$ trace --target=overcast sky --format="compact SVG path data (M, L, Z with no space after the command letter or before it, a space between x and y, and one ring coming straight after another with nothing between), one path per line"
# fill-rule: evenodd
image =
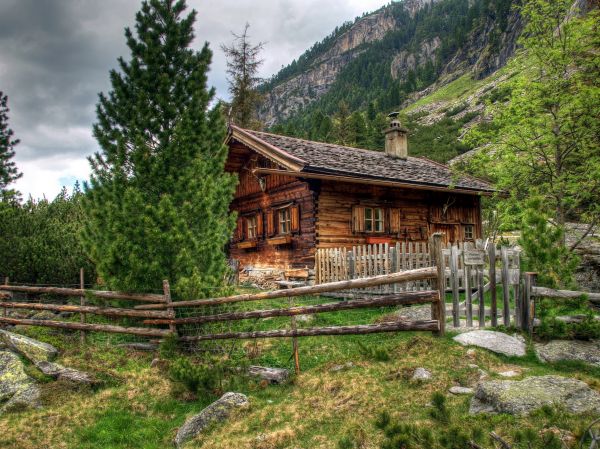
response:
M134 0L0 0L0 88L9 98L9 124L21 142L16 149L16 161L24 176L15 185L25 196L53 198L64 184L70 188L76 180L85 180L89 175L87 156L96 151L97 145L91 134L91 126L95 119L95 107L98 92L109 90L108 71L115 66L117 57L128 57L123 31L126 26L133 27L135 14L142 2ZM218 44L231 42L231 31L239 32L248 20L252 41L266 41L262 76L268 77L345 21L386 4L388 0L188 0L188 6L198 10L194 47L199 48L208 40L214 53L209 80L210 85L215 86L219 97L227 98L227 85L224 72L225 60Z

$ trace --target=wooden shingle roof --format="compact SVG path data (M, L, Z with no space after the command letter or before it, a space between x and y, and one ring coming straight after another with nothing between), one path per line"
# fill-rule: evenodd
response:
M409 157L405 159L394 158L382 152L360 149L332 144L305 140L263 132L243 129L231 126L230 136L237 138L252 147L260 146L262 150L274 154L276 161L294 172L305 173L308 178L310 174L328 175L377 181L387 181L423 187L432 187L454 189L492 194L496 190L485 181L473 177L455 174L448 166L423 158Z

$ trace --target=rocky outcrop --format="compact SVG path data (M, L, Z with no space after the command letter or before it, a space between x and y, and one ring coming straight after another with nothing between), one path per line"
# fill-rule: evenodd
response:
M415 53L414 52L402 51L393 57L391 64L391 74L393 79L398 79L403 80L407 77L408 72L427 63L429 61L434 61L435 57L436 51L441 45L441 41L439 37L434 38L423 42L422 41L419 52Z
M487 413L506 413L516 415L525 415L546 405L557 405L563 407L568 411L577 414L600 411L600 394L592 389L585 383L575 379L558 376L540 376L527 378L521 381L485 381L478 384L475 394L471 402L470 409L470 414Z
M580 361L592 365L600 367L600 341L588 341L566 340L556 340L543 344L535 344L535 350L538 357L545 362L572 361Z
M51 362L58 354L58 350L52 345L38 341L22 335L3 330L0 330L0 340L10 349L21 354L35 364L42 362Z
M93 376L85 372L70 368L65 367L59 364L52 362L41 361L36 364L36 367L45 374L58 380L63 381L91 386L98 383L97 379Z
M375 13L361 18L347 31L337 38L331 48L315 59L308 70L278 85L265 95L263 104L259 113L259 119L268 127L279 121L287 118L302 108L307 106L327 92L345 66L359 55L362 51L361 46L382 39L396 24L393 16L388 9L382 9Z
M25 372L23 363L16 354L5 350L0 350L0 415L6 412L22 410L22 409L39 407L40 392L32 379Z
M453 339L464 346L476 346L487 349L494 352L510 356L524 356L526 352L525 341L519 336L510 336L501 332L482 330L477 330L460 334Z
M280 368L275 368L256 366L250 366L247 373L251 376L257 377L270 383L279 384L284 383L288 380L289 376L289 370Z
M176 436L174 442L177 447L181 446L198 435L208 427L226 420L230 417L234 410L249 406L249 400L244 394L230 392L224 394L221 398L207 407L198 414L188 419L178 431Z

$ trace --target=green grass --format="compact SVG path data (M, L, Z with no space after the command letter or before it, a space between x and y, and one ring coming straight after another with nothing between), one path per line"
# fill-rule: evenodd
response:
M542 364L537 360L530 344L527 357L510 358L477 349L474 356L466 356L466 349L452 341L452 332L445 338L436 338L426 333L405 332L385 334L312 337L299 339L301 374L283 386L267 386L253 379L246 379L235 389L250 396L251 407L234 418L226 425L216 426L188 446L192 448L278 449L283 448L380 448L388 439L385 432L376 426L377 417L386 410L392 423L415 426L420 429L432 429L435 449L448 426L439 424L431 415L431 398L435 391L445 396L451 426L460 426L466 431L480 428L485 436L493 430L511 440L516 429L542 429L555 426L579 435L591 416L576 417L560 411L542 412L528 417L468 415L469 397L446 395L451 385L473 385L480 374L468 364L476 363L493 378L502 379L497 373L512 368L528 375L555 374L580 378L600 391L600 369L576 363ZM201 411L215 396L191 398L169 379L168 369L149 368L154 354L134 352L104 344L78 347L78 333L69 335L46 329L33 329L28 332L45 341L56 343L63 350L58 363L90 371L106 381L103 386L93 391L72 390L56 382L42 384L45 408L0 417L0 447L14 449L47 448L140 448L149 449L170 447L177 428L192 414ZM289 338L240 342L233 349L231 357L240 362L293 369L292 346ZM390 307L318 314L311 323L300 322L299 326L324 326L354 323L371 323L396 310ZM289 317L243 322L236 330L264 330L291 326ZM410 381L412 371L419 366L429 369L435 377L431 383L421 384ZM333 301L328 298L303 297L294 299L294 304L313 304ZM288 299L260 302L260 308L280 307L289 305ZM349 362L354 365L345 370L332 372L331 367ZM256 309L257 303L240 304L241 309ZM382 357L363 347L377 349L387 357ZM483 447L493 447L488 441Z

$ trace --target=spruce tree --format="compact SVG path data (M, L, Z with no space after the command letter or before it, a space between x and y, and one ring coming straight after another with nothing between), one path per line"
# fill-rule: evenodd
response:
M85 208L88 218L83 234L84 244L96 264L99 276L110 288L137 291L152 291L161 289L163 279L170 279L176 297L205 296L216 291L210 287L220 286L227 268L224 249L233 229L235 218L228 213L236 181L233 176L224 172L227 149L223 144L227 129L219 105L210 108L215 89L207 89L207 75L212 55L206 43L200 52L191 49L196 11L185 15L185 0L150 0L144 2L136 17L135 34L127 27L125 34L131 56L129 61L119 58L119 69L110 72L112 88L108 95L100 94L93 133L102 150L90 158L92 177L86 188Z
M235 124L241 127L257 129L262 127L256 116L261 96L257 89L261 79L257 74L262 61L259 57L264 45L261 41L256 45L251 44L248 32L250 26L247 22L241 35L233 33L234 41L231 45L220 45L227 58L227 72L229 76L229 91L231 95L231 118Z
M14 161L12 160L15 154L14 148L19 143L19 139L14 139L14 133L8 124L8 115L9 109L7 104L8 100L7 96L0 90L0 199L4 201L14 198L17 192L7 187L23 175L18 170Z

